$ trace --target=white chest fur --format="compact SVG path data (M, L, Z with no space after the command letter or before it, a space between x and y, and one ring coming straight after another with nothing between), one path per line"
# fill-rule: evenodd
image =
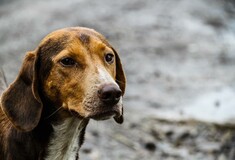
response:
M81 132L86 126L88 122L88 120L81 120L77 118L67 118L62 124L55 126L53 126L54 130L54 134L51 139L49 144L48 151L48 155L45 160L76 160L78 156L78 153L80 146L79 144L82 142L79 142L81 134Z

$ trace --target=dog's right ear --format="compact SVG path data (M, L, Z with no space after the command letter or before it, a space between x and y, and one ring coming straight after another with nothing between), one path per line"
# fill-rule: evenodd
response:
M37 78L35 72L36 67L35 66L36 61L36 57L35 53L31 52L29 52L26 56L23 63L22 67L18 76L16 79L3 94L1 98L1 105L2 109L14 126L18 129L24 131L30 131L36 127L39 122L41 116L42 108L42 104L40 99L38 95Z

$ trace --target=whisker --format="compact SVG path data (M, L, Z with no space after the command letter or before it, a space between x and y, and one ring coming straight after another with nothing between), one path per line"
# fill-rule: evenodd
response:
M116 79L116 82L123 84L125 84L125 82L120 81Z
M116 79L116 82L118 82L122 84L126 84L125 83L121 81Z
M45 118L45 120L48 119L54 115L61 109L62 109L62 106L60 107L52 113L52 114Z

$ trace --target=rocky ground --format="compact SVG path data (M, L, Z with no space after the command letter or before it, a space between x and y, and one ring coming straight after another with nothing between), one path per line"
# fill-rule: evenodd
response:
M5 72L8 83L12 82L17 74L25 52L34 49L42 38L48 33L56 29L71 26L84 26L93 28L104 34L117 50L121 56L127 76L128 83L125 98L125 123L119 126L111 120L104 122L92 121L88 128L85 144L81 151L81 160L143 160L231 160L235 160L235 109L235 76L234 72L235 64L235 4L233 0L199 0L195 1L185 0L176 1L172 0L133 0L129 1L121 0L117 1L101 0L97 1L87 0L49 0L34 1L30 0L6 1L0 1L0 65Z

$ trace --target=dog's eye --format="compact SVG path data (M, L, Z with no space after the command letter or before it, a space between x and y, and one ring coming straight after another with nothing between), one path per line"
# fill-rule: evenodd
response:
M105 61L110 64L114 62L114 55L110 53L109 53L105 55Z
M68 67L74 66L76 64L75 60L74 60L71 58L65 58L60 61L60 62L63 66Z

